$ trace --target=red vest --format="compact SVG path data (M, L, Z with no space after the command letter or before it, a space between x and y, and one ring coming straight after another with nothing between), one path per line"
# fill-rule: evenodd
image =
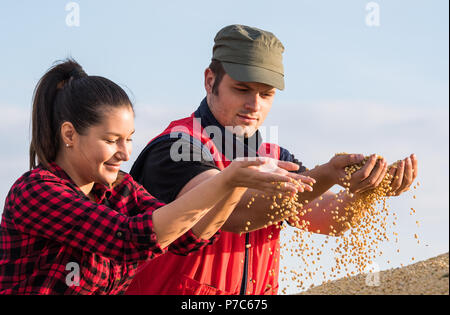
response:
M280 247L279 243L280 229L273 225L272 226L248 233L239 234L221 231L220 236L216 242L186 256L175 255L170 252L146 263L136 275L126 294L195 295L240 294L244 278L246 287L245 294L259 295L266 294L276 294L278 289L278 280L280 256ZM150 141L149 145L162 136L174 133L183 133L202 143L209 151L218 169L223 169L231 163L216 147L211 139L201 131L203 130L198 121L192 116L172 122L164 132ZM279 160L279 146L272 144L262 144L257 152L261 156L270 156ZM246 246L246 234L248 234L247 239L249 245Z

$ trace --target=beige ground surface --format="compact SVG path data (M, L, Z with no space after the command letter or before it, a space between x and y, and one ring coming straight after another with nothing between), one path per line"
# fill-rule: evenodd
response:
M301 295L321 295L325 294L342 295L356 294L363 295L449 295L449 252L433 258L403 267L382 271L378 274L379 278L374 274L370 275L360 275L353 277L339 279L310 289L299 294Z

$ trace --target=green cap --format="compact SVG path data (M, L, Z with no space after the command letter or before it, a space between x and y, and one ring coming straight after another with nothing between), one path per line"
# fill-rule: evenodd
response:
M280 90L284 90L284 70L282 62L282 54L285 48L275 35L269 32L248 26L240 25L231 25L225 27L218 32L214 40L215 44L213 48L213 58L221 62L227 74L235 80L245 82L254 82L263 83L274 87Z

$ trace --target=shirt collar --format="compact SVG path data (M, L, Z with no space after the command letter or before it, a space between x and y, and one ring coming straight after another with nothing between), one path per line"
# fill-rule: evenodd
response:
M212 140L216 145L216 146L229 160L233 160L238 157L257 156L258 149L262 143L262 137L258 129L250 138L244 138L238 137L229 131L219 123L211 111L205 97L198 108L194 113L194 117L200 118L202 127L205 128L209 126L215 126L219 128L222 134L221 145L217 145L219 141L214 141L214 137ZM230 139L232 139L232 144L230 140Z
M50 162L48 165L47 170L54 174L56 176L64 180L68 181L74 186L77 191L85 197L87 197L64 170L58 165L54 162ZM97 183L95 183L92 189L92 193L95 198L97 203L102 203L106 197L108 200L111 195L111 189L105 185Z

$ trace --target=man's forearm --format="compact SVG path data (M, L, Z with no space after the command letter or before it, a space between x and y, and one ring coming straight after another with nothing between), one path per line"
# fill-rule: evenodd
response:
M351 202L355 200L356 196L350 196L344 191L342 191L337 194L330 192L326 192L320 197L313 200L304 206L303 211L304 215L297 216L290 218L290 223L296 226L296 222L301 223L302 220L309 223L307 226L307 230L314 233L336 236L345 231L350 227L346 222L351 222L351 213L346 213L345 210ZM304 228L300 223L297 227L304 229Z
M222 229L229 232L239 233L252 231L263 228L269 224L269 222L275 223L283 219L280 214L275 214L276 210L270 209L273 204L272 196L270 196L260 191L252 189L248 189L243 195L233 212L223 226ZM248 208L248 206L251 201L251 204Z
M221 229L231 232L239 233L251 231L266 227L271 224L274 224L296 214L294 212L287 209L283 210L290 213L283 212L275 207L273 207L273 196L269 196L260 191L249 189L242 197L236 208ZM328 162L301 174L315 179L316 183L313 188L313 192L303 192L297 194L297 199L299 203L305 203L306 200L313 200L319 197L335 184L335 181L330 174ZM250 208L246 206L251 202Z
M298 198L299 202L303 202L306 200L311 201L317 198L329 190L333 185L337 184L336 179L334 179L330 170L330 163L324 163L326 164L319 165L312 169L305 172L301 173L301 175L308 176L314 178L316 182L313 187L313 191L309 192L306 191L298 194Z

